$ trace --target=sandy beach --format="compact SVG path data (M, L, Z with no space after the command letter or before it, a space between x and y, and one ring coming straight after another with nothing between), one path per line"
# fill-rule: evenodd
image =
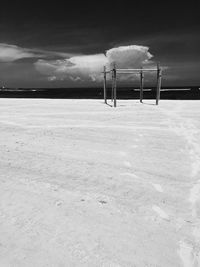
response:
M81 266L90 267L196 267L200 265L200 101L162 100L157 107L154 100L145 100L143 104L136 100L120 100L116 109L104 104L102 100L32 99L5 99L0 100L0 267L77 267Z

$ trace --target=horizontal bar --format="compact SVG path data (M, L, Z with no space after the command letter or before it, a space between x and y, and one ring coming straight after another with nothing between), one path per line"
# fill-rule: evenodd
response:
M156 71L159 69L116 69L116 71Z
M156 71L160 70L161 72L161 69L115 69L117 72L118 73L124 74L128 73L126 74L135 73L141 73L141 71L144 72L152 71ZM100 73L111 73L113 70L114 69L107 71L104 72L104 71Z
M126 72L130 71L134 72L134 71L138 72L145 71L156 71L159 69L116 69L117 73L118 71L122 72ZM110 73L114 70L113 69L109 71L106 71L106 73ZM104 73L103 71L102 73Z
M139 76L140 72L131 72L133 73L129 72L124 72L120 71L116 73L119 74L138 74Z
M108 70L110 71L106 71L104 72L104 71L100 73L111 73L113 70Z

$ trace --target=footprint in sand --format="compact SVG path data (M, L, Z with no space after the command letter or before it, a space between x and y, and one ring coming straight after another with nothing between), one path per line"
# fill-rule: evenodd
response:
M61 206L63 203L63 202L58 200L58 201L55 202L56 207L57 206Z
M137 178L139 178L136 174L132 173L124 172L126 173L121 173L121 175L125 176L129 176L135 178L139 179Z
M159 192L163 192L163 189L161 185L159 184L152 184L152 185L155 189L155 190Z
M198 265L194 265L194 259L192 251L193 250L191 246L183 241L179 241L179 249L178 253L183 263L183 266L186 267L192 266L196 266Z
M162 219L169 220L169 218L168 214L164 212L161 208L155 205L153 206L152 207L152 208Z
M130 162L128 161L124 161L124 165L127 167L131 167L132 166Z
M192 206L192 215L195 219L197 216L197 212L196 205L198 202L200 198L200 181L197 182L197 183L193 185L193 186L190 190L190 195L189 200Z

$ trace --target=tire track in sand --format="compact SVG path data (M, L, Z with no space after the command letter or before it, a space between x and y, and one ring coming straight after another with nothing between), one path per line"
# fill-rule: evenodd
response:
M195 126L195 122L193 119L183 118L176 113L181 112L181 107L179 106L173 110L167 112L167 116L169 119L169 124L171 128L177 135L182 137L186 140L188 148L189 155L191 160L191 170L190 177L192 181L196 180L191 187L188 199L191 205L191 213L193 224L192 228L192 232L194 244L190 244L184 240L179 240L179 249L178 253L182 261L184 267L195 267L200 266L200 221L197 214L197 206L200 201L200 178L199 180L200 174L200 144L198 140L200 132L198 128Z

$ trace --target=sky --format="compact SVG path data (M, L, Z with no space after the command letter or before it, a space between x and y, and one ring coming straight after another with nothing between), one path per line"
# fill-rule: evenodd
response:
M199 10L196 1L179 2L173 1L136 1L131 3L124 1L95 1L91 2L83 1L56 1L52 2L38 1L8 1L1 2L0 15L0 86L15 87L26 87L30 88L37 87L53 88L58 87L85 87L100 86L102 82L102 70L104 65L109 69L115 61L117 67L128 68L153 67L159 62L163 69L163 86L200 85L200 29ZM118 77L120 85L135 85L139 84L139 78L134 75ZM144 76L146 84L155 84L155 78L154 74Z

